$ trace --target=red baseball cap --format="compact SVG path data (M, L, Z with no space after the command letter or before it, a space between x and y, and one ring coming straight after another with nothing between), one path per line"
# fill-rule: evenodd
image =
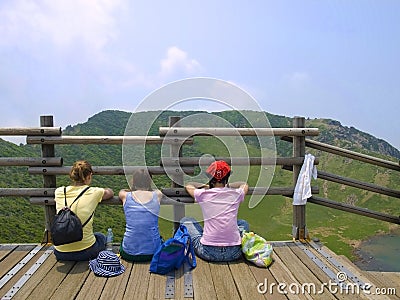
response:
M219 180L223 179L231 170L229 165L224 161L222 160L218 160L220 161L215 161L212 163L210 165L207 169L206 172L207 173L211 176Z

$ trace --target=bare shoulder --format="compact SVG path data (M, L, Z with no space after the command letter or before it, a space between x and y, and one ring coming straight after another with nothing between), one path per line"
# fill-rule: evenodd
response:
M195 185L191 184L193 183L189 183L185 185L185 188L188 194L192 197L194 197L194 192L196 189Z
M162 194L161 190L157 190L159 189L153 191L156 193L159 203L160 202L163 196L163 192Z
M230 183L229 186L230 188L234 188L236 189L238 188L243 190L246 195L248 191L248 184L245 182L232 182L234 183Z
M239 187L242 189L243 189L245 195L246 194L248 193L248 185L249 184L245 183Z
M120 190L118 195L121 200L125 200L127 196L127 194L129 191L130 190L123 189L121 190Z

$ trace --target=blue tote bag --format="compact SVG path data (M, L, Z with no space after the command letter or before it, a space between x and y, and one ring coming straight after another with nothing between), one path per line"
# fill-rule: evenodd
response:
M188 233L187 229L184 225L180 225L173 237L162 243L153 256L152 260L150 264L150 272L160 274L166 274L171 271L175 269L179 269L186 261L191 268L196 268L196 259L190 235Z

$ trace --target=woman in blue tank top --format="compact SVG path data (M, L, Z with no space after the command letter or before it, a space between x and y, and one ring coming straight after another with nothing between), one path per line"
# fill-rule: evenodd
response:
M120 248L120 254L122 258L128 261L151 261L153 255L162 242L159 232L158 223L158 219L160 208L160 201L162 197L161 191L157 190L151 190L151 176L146 169L138 169L133 174L131 190L121 190L118 195L122 202L126 220L126 227L123 239Z

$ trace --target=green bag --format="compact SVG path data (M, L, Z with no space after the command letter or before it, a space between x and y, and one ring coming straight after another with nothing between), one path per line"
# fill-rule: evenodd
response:
M267 242L264 238L258 235L253 232L248 232L244 231L242 237L242 251L244 254L245 258L256 265L260 267L268 267L273 261L272 257L273 249L271 244Z

